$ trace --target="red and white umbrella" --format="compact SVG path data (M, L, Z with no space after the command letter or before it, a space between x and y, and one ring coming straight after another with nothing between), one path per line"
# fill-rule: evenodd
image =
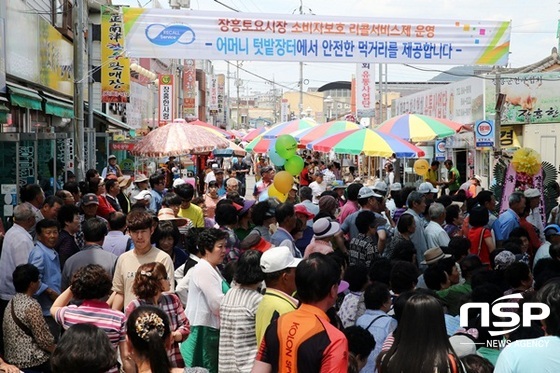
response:
M212 151L217 148L224 149L228 147L230 142L222 136L213 133L206 128L200 126L192 125L179 121L174 122L158 128L150 132L137 143L132 150L132 154L150 157L179 156L184 154L207 153Z

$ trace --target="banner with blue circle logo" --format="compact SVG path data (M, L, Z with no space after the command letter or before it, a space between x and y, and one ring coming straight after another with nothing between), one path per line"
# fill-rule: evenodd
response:
M493 120L480 120L475 123L475 147L479 148L494 147L494 133L495 129Z

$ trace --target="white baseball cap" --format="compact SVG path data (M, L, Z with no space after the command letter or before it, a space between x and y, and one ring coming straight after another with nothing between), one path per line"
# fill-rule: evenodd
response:
M283 270L287 268L293 268L297 267L302 260L294 257L289 247L285 246L280 246L278 247L274 247L269 249L263 253L260 260L260 264L261 270L265 273L271 273Z
M173 187L174 188L175 188L181 185L186 184L186 182L185 180L181 178L178 178L174 180L172 185Z
M438 193L438 189L433 186L430 182L424 182L420 184L417 191L423 194L432 193Z
M143 190L132 198L138 201L144 200L146 201L150 201L152 197L150 191L148 190Z

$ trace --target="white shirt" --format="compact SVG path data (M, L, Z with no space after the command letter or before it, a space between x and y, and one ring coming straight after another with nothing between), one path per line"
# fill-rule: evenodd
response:
M12 276L13 272L17 266L28 263L29 255L34 246L33 240L30 234L21 226L16 223L6 232L0 257L0 298L7 301L11 299L16 292L13 284L13 280Z
M188 299L189 285L193 267L188 270L187 273L184 273L185 263L175 270L175 279L177 280L177 284L175 292L179 297L183 304L186 304ZM195 255L191 254L190 253L189 258L190 258L197 262L200 262L200 258Z
M213 267L205 259L201 259L197 265L191 269L192 274L190 280L188 295L188 300L186 306L186 315L192 326L208 326L216 329L220 329L220 323L219 314L221 301L224 296L222 289L222 282L225 281L220 274L218 270Z
M535 254L534 259L533 269L534 269L538 261L545 258L551 258L550 254L549 250L550 250L551 243L547 241L544 241L544 242L539 248Z
M447 247L449 243L450 239L448 235L445 231L441 225L434 221L430 221L426 227L424 231L427 243L428 249L436 247Z
M210 183L208 182L214 181L216 180L215 175L213 171L211 171L207 174L206 175L204 181L206 185Z
M326 168L323 172L323 178L324 178L323 182L327 185L331 185L336 179L336 178L335 174L331 171L327 169Z
M540 213L539 207L537 207L532 210L530 215L527 217L527 221L537 228L541 242L545 242L546 241L544 233L544 227L542 217Z
M320 184L315 181L314 181L308 185L312 190L313 197L313 201L311 201L315 204L319 204L319 197L326 189L326 184L324 180Z

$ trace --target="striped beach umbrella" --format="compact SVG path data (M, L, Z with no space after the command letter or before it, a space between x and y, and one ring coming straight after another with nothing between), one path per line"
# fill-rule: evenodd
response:
M414 158L421 157L425 155L424 151L416 146L406 141L389 134L382 133L364 127L363 129L351 130L322 138L308 144L306 148L322 152L328 152L332 151L339 154L345 154L358 155L363 153L368 156L390 157L394 154L398 157Z
M427 141L451 136L458 132L463 128L462 124L445 119L436 118L424 115L414 114L405 114L390 119L379 125L376 129L377 131L391 134L403 139L414 142Z
M324 123L318 125L298 132L294 136L300 145L304 147L311 142L324 137L336 134L342 132L354 129L358 129L362 127L354 122L346 121L332 121Z
M301 119L298 119L287 122L281 123L273 126L268 130L261 135L267 139L274 139L281 135L287 134L291 135L297 131L298 131L316 126L317 124L313 119L309 118L305 118Z
M258 136L245 146L245 150L249 152L258 153L266 153L270 147L271 143L275 143L275 139L266 139L262 137L262 135Z

